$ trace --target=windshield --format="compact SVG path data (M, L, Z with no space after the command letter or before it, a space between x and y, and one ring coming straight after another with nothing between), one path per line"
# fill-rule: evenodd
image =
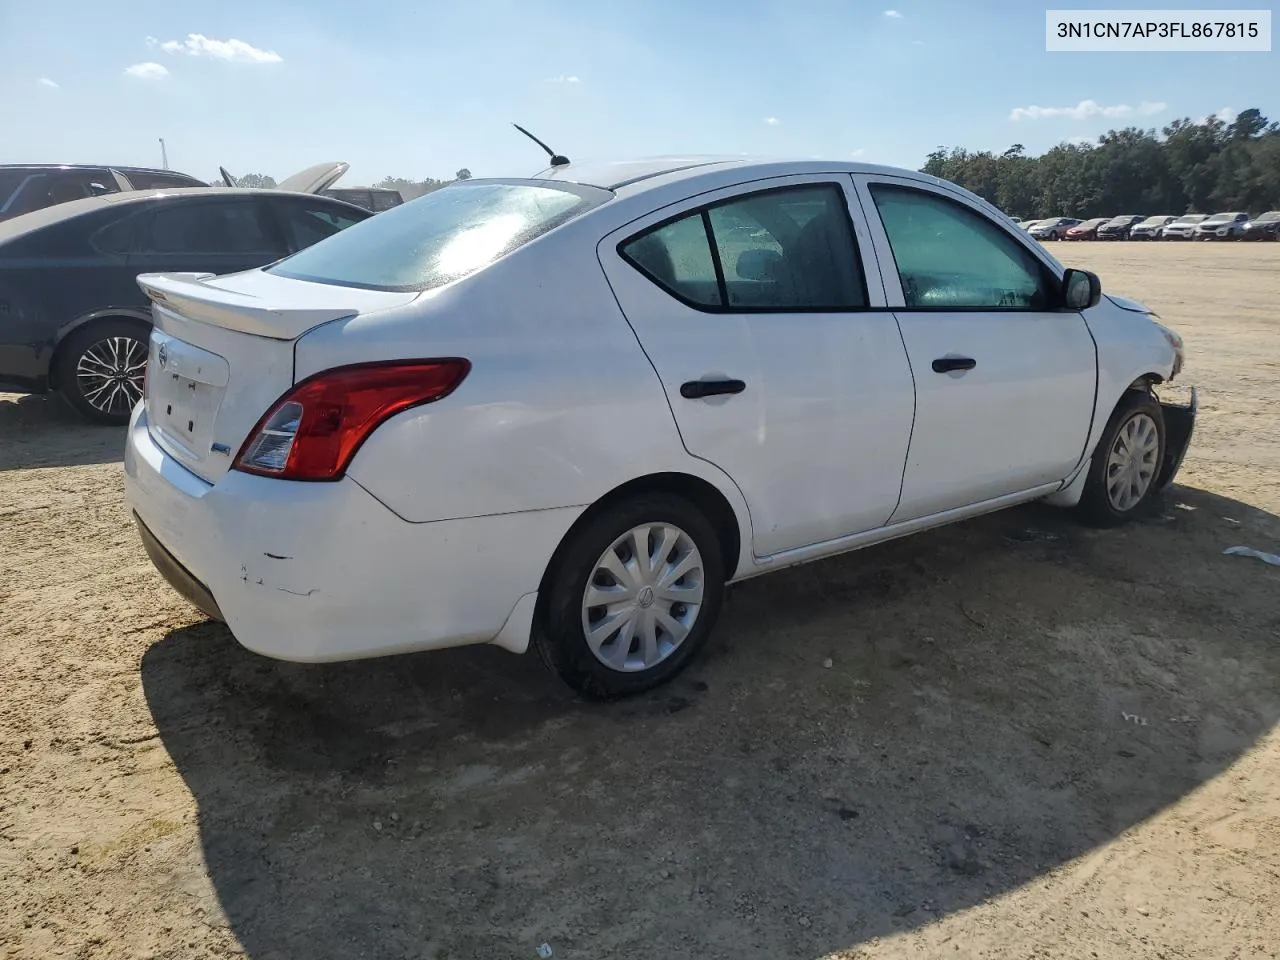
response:
M264 269L271 273L295 279L338 285L392 291L420 291L435 288L473 273L528 242L609 199L612 193L595 188L544 181L490 181L475 180L455 183L357 224Z
M1144 220L1142 225L1159 225L1164 223L1171 219L1171 218L1164 216L1153 216Z
M1186 215L1174 222L1177 224L1185 224L1192 225L1200 223L1207 219L1207 215Z
M1254 222L1270 222L1280 220L1280 211L1269 211L1257 217Z
M1107 218L1095 218L1089 220L1079 226L1086 227L1095 227L1107 222Z
M1204 222L1209 223L1222 223L1232 221L1237 217L1237 213L1221 213L1210 217Z

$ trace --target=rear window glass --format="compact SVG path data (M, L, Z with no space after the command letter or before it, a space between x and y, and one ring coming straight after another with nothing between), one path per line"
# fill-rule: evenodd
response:
M427 290L469 275L524 244L612 197L608 191L572 184L490 181L470 181L451 185L372 217L267 268L268 272L295 279L382 290Z

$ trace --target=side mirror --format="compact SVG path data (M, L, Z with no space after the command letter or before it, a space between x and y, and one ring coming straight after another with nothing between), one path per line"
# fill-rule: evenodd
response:
M1062 279L1063 298L1064 304L1069 309L1081 311L1097 305L1101 296L1101 285L1098 276L1090 271L1068 268Z
M756 248L743 251L739 256L735 265L735 272L740 279L763 282L775 280L783 261L782 257L776 250Z

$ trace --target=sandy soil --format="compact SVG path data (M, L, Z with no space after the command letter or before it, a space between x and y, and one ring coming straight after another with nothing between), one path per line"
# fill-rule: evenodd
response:
M1185 334L1190 357L1186 380L1203 386L1203 419L1179 485L1150 520L1116 532L1088 532L1049 507L1028 507L736 587L707 655L678 684L646 699L602 708L575 702L531 660L488 648L329 667L285 665L251 655L181 602L150 568L121 505L120 432L81 426L49 398L0 397L0 955L11 959L248 956L258 960L533 957L544 942L561 958L1071 957L1136 958L1276 957L1280 941L1280 569L1221 553L1234 543L1280 551L1280 245L1062 244L1056 254L1101 273L1105 287L1148 301Z

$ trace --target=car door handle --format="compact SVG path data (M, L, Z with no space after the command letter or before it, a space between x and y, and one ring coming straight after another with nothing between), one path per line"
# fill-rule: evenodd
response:
M683 383L680 388L680 395L687 399L699 399L713 396L737 394L745 391L746 385L744 381L736 379L718 379L716 380L694 380Z
M976 367L976 360L968 357L949 356L936 359L932 362L932 370L937 373L946 373L956 371L967 371Z

